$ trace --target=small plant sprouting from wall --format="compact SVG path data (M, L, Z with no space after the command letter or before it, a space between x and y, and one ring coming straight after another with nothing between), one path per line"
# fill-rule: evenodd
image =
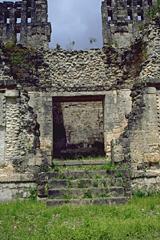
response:
M158 1L151 7L150 8L148 12L148 15L151 20L153 20L156 16L160 15L160 0L156 0Z
M37 193L38 195L37 191L37 188L35 187L36 188L32 187L29 189L29 199L32 200L36 200L37 198Z

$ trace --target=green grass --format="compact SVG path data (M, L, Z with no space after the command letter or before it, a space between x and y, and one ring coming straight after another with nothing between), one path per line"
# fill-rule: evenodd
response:
M16 202L0 205L0 239L3 240L160 240L160 195L141 198L135 198L125 205L119 206L82 206L78 207L72 206L66 206L54 208L47 208L44 203L36 202L32 201Z
M111 163L110 159L106 158L86 158L82 159L77 159L77 161L80 160L86 161L87 160L92 160L96 161L103 160L105 161L103 165L83 165L73 166L75 165L71 166L55 166L54 163L51 169L58 172L62 172L68 170L82 170L87 171L94 170L92 171L97 170L104 170L108 171L112 170L116 170L117 168L115 164ZM66 161L70 160L68 159L66 160L64 161ZM59 160L54 160L57 161L61 161Z

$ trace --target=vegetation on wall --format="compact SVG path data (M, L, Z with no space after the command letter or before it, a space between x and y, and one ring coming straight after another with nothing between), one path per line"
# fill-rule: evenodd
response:
M149 10L148 14L151 20L155 18L157 15L157 18L159 14L160 16L160 0L157 0L157 1Z
M8 65L10 69L10 73L17 82L18 83L28 84L33 83L31 84L37 85L38 83L38 67L41 62L42 62L42 58L41 54L40 54L33 49L24 47L21 45L15 45L13 42L9 42L2 46L2 50L5 57L5 61L7 65Z

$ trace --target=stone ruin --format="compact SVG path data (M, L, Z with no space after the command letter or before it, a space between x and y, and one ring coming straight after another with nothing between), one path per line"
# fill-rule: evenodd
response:
M86 165L92 166L105 164L104 159L111 162L113 166L107 171L97 169L96 174L102 175L106 174L106 179L114 180L110 188L117 196L110 198L102 198L102 192L94 188L94 194L101 197L94 199L81 199L81 203L115 203L128 199L133 192L141 191L145 193L160 191L160 20L158 16L151 18L150 14L157 2L149 0L103 0L102 5L102 20L104 45L102 49L93 49L86 51L68 51L60 48L54 49L48 49L52 26L48 23L47 0L23 0L14 2L4 2L0 4L0 40L1 44L0 57L0 200L3 201L28 197L32 189L38 189L38 198L47 198L49 194L56 196L61 193L57 186L46 193L48 186L48 182L57 183L66 186L68 178L72 177L77 179L82 176L90 181L94 171L69 171L63 175L63 179L54 180L50 178L60 177L52 165L58 167ZM66 201L58 198L48 202L48 205L66 203ZM118 180L122 181L121 188L112 188ZM74 189L74 194L79 198L80 190ZM76 198L72 203L79 203ZM124 193L119 199L120 191Z
M41 46L48 47L48 42L50 42L51 30L51 25L48 21L48 7L47 0L37 0L39 1L31 0L23 0L21 1L12 2L10 1L5 1L2 3L0 3L0 38L1 42L6 43L10 41L13 42L22 44L25 46L30 46L34 47Z
M148 21L148 15L151 8L156 4L156 0L127 0L125 1L121 0L117 1L107 0L102 2L102 14L103 34L104 46L107 45L114 45L114 47L118 48L127 47L131 45L135 40L138 36L139 31L140 31L143 26L142 23L147 23Z

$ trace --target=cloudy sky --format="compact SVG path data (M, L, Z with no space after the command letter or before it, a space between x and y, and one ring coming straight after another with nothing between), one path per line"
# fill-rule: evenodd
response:
M86 49L96 47L102 47L102 41L101 18L101 0L48 0L49 14L49 20L52 24L52 41L49 47L55 47L58 42L61 46L66 49L71 48L72 42L76 42L75 43L74 49ZM90 44L90 39L96 39L96 43ZM0 0L1 3L6 0ZM12 0L15 1L17 0Z
M57 42L64 48L69 48L72 41L75 41L75 48L81 49L85 49L91 47L101 47L102 43L101 19L101 0L48 0L49 8L49 19L52 24L52 41L51 46L53 47ZM90 43L90 38L96 38L96 42L92 46Z

